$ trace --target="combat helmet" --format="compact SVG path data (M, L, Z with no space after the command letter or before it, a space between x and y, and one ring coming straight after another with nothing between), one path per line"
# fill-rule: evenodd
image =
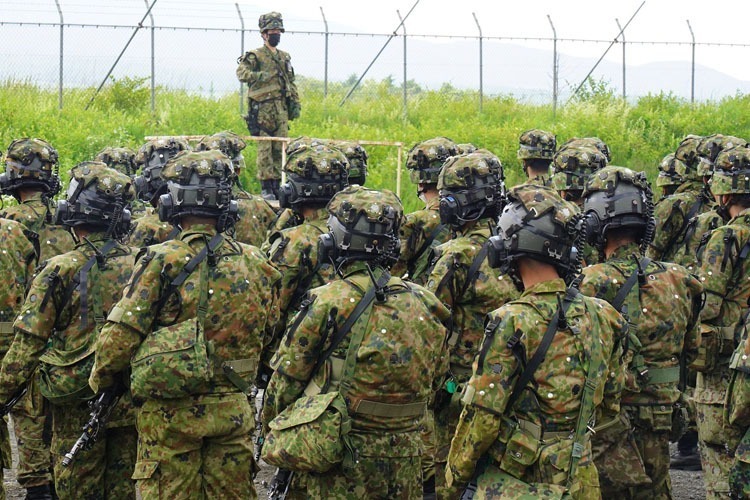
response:
M674 153L670 153L664 157L658 167L659 173L656 182L657 187L667 189L675 186L679 186L685 182L686 178L686 173L687 167L681 160L677 160Z
M353 184L364 185L366 181L367 171L367 162L368 156L366 151L357 141L331 140L329 145L343 152L347 159L349 164L349 173L348 178L349 184Z
M470 143L458 143L460 144L456 144L457 155L458 154L467 154L475 152L478 149L474 144Z
M302 204L313 205L324 205L329 202L333 195L348 185L348 162L345 155L337 149L316 142L309 145L303 144L291 152L283 169L287 176L287 182L279 188L279 203L282 208L291 208Z
M598 249L600 258L604 260L604 248L608 231L618 229L635 229L638 233L637 240L643 254L653 239L655 228L653 195L645 173L618 166L608 166L594 173L587 182L584 193L585 237L587 242Z
M519 148L516 155L520 159L546 159L551 160L555 154L556 148L556 138L554 134L538 129L531 129L522 133L519 138Z
M698 180L702 181L703 176L698 173L699 168L701 172L713 170L713 166L708 158L700 154L699 147L703 138L703 136L687 135L680 143L675 152L675 158L683 162L687 168L685 176L686 180ZM699 167L699 163L706 163L706 165Z
M143 168L142 174L134 178L134 185L139 199L156 204L159 195L163 194L166 182L161 178L161 171L168 161L182 151L190 151L190 147L187 141L178 137L169 137L150 140L140 148L136 156L136 163Z
M400 242L398 232L404 217L402 204L398 196L388 190L375 190L357 185L347 187L334 195L327 206L329 213L328 224L329 232L320 236L318 245L319 259L332 262L338 267L344 262L350 260L360 260L373 261L388 268L397 260L400 250Z
M136 175L138 168L136 161L136 153L133 149L126 147L106 147L95 156L94 160L105 163L107 166L127 175L132 178Z
M419 143L413 146L407 154L406 168L410 170L410 179L415 184L437 184L440 170L446 160L451 156L458 154L456 143L450 139L445 137L437 137Z
M567 141L560 147L560 151L569 148L575 148L584 147L595 148L603 154L607 163L612 162L611 152L609 146L604 141L597 137L587 137L581 138L573 137Z
M711 192L715 195L742 194L740 195L750 194L750 146L735 146L735 147L721 151L716 158L715 169L711 181Z
M703 137L699 142L697 148L697 152L700 157L708 160L708 162L704 161L699 162L696 168L696 173L703 178L712 176L715 161L721 151L737 146L744 146L749 145L747 141L741 138L734 136L719 134L713 134Z
M261 33L273 29L279 29L282 33L285 32L281 13L275 11L264 14L259 17L258 25Z
M136 197L130 176L107 166L103 161L85 161L73 167L70 172L71 177L65 200L58 200L55 216L55 224L71 227L86 226L99 231L106 231L111 238L120 239L130 232L131 216L129 204Z
M572 147L568 146L559 150L553 158L553 168L552 185L557 191L566 192L567 201L579 198L590 175L596 171L606 166L606 158L602 152L592 147L580 146Z
M237 134L229 130L225 130L212 135L203 137L193 150L198 151L219 150L232 160L234 173L238 175L240 169L244 168L245 164L244 158L241 153L246 147L246 142Z
M13 141L9 146L4 159L6 169L4 173L0 175L0 193L12 195L17 198L17 189L24 188L41 189L45 196L51 197L58 193L61 187L58 172L58 152L47 141L36 138L21 138Z
M478 150L477 152L465 155L452 156L445 162L439 176L437 187L439 191L440 199L439 211L441 222L454 227L460 227L466 223L483 218L496 217L499 213L503 200L504 177L503 168L497 157L485 150Z
M238 206L236 201L232 199L231 185L234 174L231 160L219 150L211 150L197 152L185 151L170 159L160 173L166 184L167 192L159 197L159 219L177 225L181 217L189 215L217 219L217 231L222 232L234 225L238 217Z
M518 259L524 257L531 258L553 265L569 285L580 271L581 257L579 250L583 245L582 230L582 215L577 213L552 190L541 188L518 190L504 208L498 220L497 235L489 238L488 257L489 264L494 268L499 268L502 273L510 275L519 290L523 290L523 284L517 268Z

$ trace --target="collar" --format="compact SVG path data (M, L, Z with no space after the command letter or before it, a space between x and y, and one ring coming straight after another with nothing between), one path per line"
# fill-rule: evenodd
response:
M192 239L196 236L200 236L204 235L210 238L217 234L216 226L212 224L197 224L186 230L182 230L178 236L178 239L185 241Z
M304 222L309 222L321 220L327 220L329 215L327 207L315 208L314 212L311 217L304 218Z
M428 210L439 210L440 200L439 196L437 196L427 201L426 204L425 209Z
M467 228L460 228L455 231L457 237L461 237L480 236L486 239L492 236L492 219L480 219Z
M551 294L566 293L567 288L563 279L561 278L557 278L552 280L537 283L524 291L521 297L527 297L528 295Z
M614 260L632 260L632 255L636 255L639 259L641 256L640 246L637 242L632 242L621 246L617 248L607 260L607 261Z

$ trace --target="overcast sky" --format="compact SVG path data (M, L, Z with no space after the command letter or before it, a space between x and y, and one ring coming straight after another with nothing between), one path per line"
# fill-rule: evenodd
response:
M552 32L546 15L551 15L560 38L611 40L618 34L615 18L624 26L641 4L643 0L565 0L502 1L498 0L420 0L405 24L408 33L475 36L478 32L472 13L477 14L484 36L550 37ZM750 44L748 25L748 2L738 0L647 0L625 32L626 41L691 42L690 33L685 20L689 19L698 42ZM414 4L414 0L277 0L270 2L238 0L248 30L256 28L258 15L273 9L282 12L287 30L323 31L321 6L328 21L330 30L375 33L390 33L398 26L397 8L404 16ZM228 0L158 0L153 11L158 25L239 27L235 2ZM67 23L135 24L145 13L145 0L59 0ZM749 47L711 47L699 46L696 53L699 64L714 66L735 77L750 81ZM27 21L56 22L58 18L54 0L0 0L0 21ZM667 60L691 60L691 46L634 45L628 45L628 65ZM561 50L588 57L600 55L606 48L606 44L567 44ZM614 47L607 58L616 62L621 56L620 48Z

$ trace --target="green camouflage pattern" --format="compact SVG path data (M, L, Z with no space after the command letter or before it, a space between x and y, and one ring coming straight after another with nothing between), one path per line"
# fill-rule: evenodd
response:
M395 232L400 226L404 218L402 203L396 194L389 190L379 190L371 189L361 186L350 186L339 192L331 199L327 206L329 214L337 219L344 225L355 223L359 225L358 221L362 218L369 224L387 225L386 231L391 230Z
M290 208L283 208L275 216L273 221L269 226L266 239L260 248L266 254L270 248L270 244L268 238L271 234L300 225L304 221L304 217L296 211Z
M605 301L579 295L573 300L566 314L568 328L558 330L546 355L532 378L537 389L522 393L513 410L506 408L513 387L522 370L516 357L506 344L518 332L523 332L520 341L529 357L535 352L566 288L564 281L560 278L535 284L527 289L519 299L510 302L489 314L488 319L496 327L483 337L482 354L474 360L472 375L463 394L464 407L451 445L446 476L449 492L458 490L471 480L480 459L487 460L491 466L478 477L479 498L493 498L499 493L484 476L492 467L500 468L527 483L543 483L564 486L567 479L573 442L570 436L581 411L592 412L597 408L604 407L615 412L619 411L619 395L624 385L624 371L620 369L620 351L617 340L627 332L627 322ZM574 498L598 498L599 486L591 458L590 440L586 439L578 473L573 477L569 494ZM516 441L509 423L513 418L544 427L542 432L557 432L556 437L543 437L527 431L525 441ZM582 389L586 381L590 363L594 363L595 385L592 404L594 408L581 408ZM524 448L509 448L510 442L523 444Z
M234 225L234 237L238 242L260 247L266 239L268 228L271 227L276 219L276 214L273 209L265 200L258 196L250 194L235 187L233 190L238 206L239 219Z
M567 149L588 148L594 148L603 154L607 163L612 161L610 149L604 141L597 137L588 137L580 138L575 137L571 138L561 145L558 151L562 152L562 151Z
M287 161L283 168L284 172L298 175L305 179L314 178L316 174L331 175L344 175L348 172L349 164L345 155L338 149L321 144L314 143L310 145L302 145L291 152L287 158Z
M712 500L729 498L729 480L730 472L735 462L735 452L743 436L742 429L726 424L723 417L724 413L723 404L707 404L696 401L696 418L699 436L699 449L703 474L703 480L706 492L706 498ZM699 378L704 374L698 373Z
M551 183L555 190L560 191L582 191L590 175L594 172L606 166L607 160L604 154L594 147L579 145L575 146L561 147L555 154L553 158L553 173Z
M216 179L222 181L233 178L234 174L233 166L231 160L221 150L207 150L203 151L188 151L182 152L170 159L161 171L161 177L166 181L171 181L181 185L186 185L197 182L190 180L195 176L201 179L210 178Z
M656 223L654 238L645 254L655 260L666 262L674 261L674 256L687 231L690 219L704 212L714 209L716 203L706 195L702 181L688 180L677 188L674 194L661 199L654 207L654 216Z
M83 185L87 188L93 186L100 197L105 198L110 198L113 202L117 200L128 202L135 198L135 191L131 179L128 175L108 167L106 163L97 161L87 161L78 164L70 170L71 184L74 180L79 184ZM69 202L75 201L68 198Z
M658 167L659 172L656 182L657 187L662 187L678 186L687 180L685 176L687 168L685 163L675 158L675 153L670 153L663 158Z
M209 136L204 136L194 148L195 151L215 150L219 150L232 160L237 156L243 154L241 153L246 147L246 143L244 139L237 134L229 130L225 130Z
M264 14L259 17L258 25L261 32L268 30L274 29L278 29L282 32L284 32L283 21L282 16L279 12L273 11L272 12Z
M289 114L289 106L299 106L300 100L295 81L295 75L289 53L278 49L272 50L265 45L255 50L247 52L239 58L236 73L238 79L248 85L248 109L255 105L258 109L258 124L260 129L259 137L287 137L289 129L289 121L293 119ZM257 146L257 174L259 180L281 179L281 160L284 143L275 141L258 141Z
M95 156L94 160L105 163L109 167L129 176L134 176L138 170L138 166L136 162L136 153L133 149L126 147L106 147Z
M478 149L474 144L470 143L458 143L460 144L456 144L457 155L458 154L467 154L475 152Z
M50 173L53 166L58 163L59 157L57 150L48 142L42 139L34 138L24 138L14 140L9 146L5 154L4 159L8 168L8 160L11 160L13 168L19 168L22 170L23 163L31 163L35 157L39 158L43 163L42 169ZM32 171L27 175L35 175ZM17 163L21 163L20 167Z
M436 137L416 144L411 148L407 154L406 166L409 172L411 182L415 184L423 183L430 184L437 184L440 171L443 164L448 157L458 154L456 143L447 137Z
M556 150L556 136L549 132L539 129L531 129L522 133L519 138L519 148L516 155L520 159L552 159Z
M253 457L252 435L254 430L254 412L245 395L240 393L200 394L188 399L172 400L146 400L137 416L138 444L137 462L132 476L143 499L192 498L221 498L256 499L257 495L251 477L258 468Z
M725 221L714 207L690 219L683 239L676 248L671 260L685 267L690 272L696 273L698 268L697 257L697 253L701 245L707 242L711 232L717 228L724 225Z
M750 432L746 430L735 453L735 460L729 472L729 486L734 498L746 498L750 497Z
M399 238L401 242L401 250L398 261L393 267L391 271L393 275L402 276L408 273L408 280L424 286L428 277L426 272L429 266L431 254L434 248L450 239L450 226L441 224L439 213L439 197L435 197L427 201L425 208L408 214L404 217L404 222L399 229Z
M479 150L473 153L451 157L445 161L438 176L437 189L450 191L471 190L483 187L487 184L499 185L504 178L503 167L499 160L491 153L485 150ZM479 178L482 182L476 182Z
M703 176L698 173L699 164L703 162L709 162L708 158L701 155L699 149L703 136L691 135L687 135L680 143L675 152L675 158L685 164L686 168L685 176L686 180L701 181Z
M357 141L335 140L331 140L329 145L341 151L347 158L349 165L349 180L350 184L355 184L364 185L367 174L367 164L368 156L366 151Z
M135 158L136 163L139 167L143 167L148 161L151 155L156 151L167 149L173 149L179 151L190 151L191 148L187 140L180 137L159 137L161 138L152 139L148 141L139 148Z
M713 134L703 138L699 143L697 149L699 155L709 161L701 161L697 166L697 174L703 177L708 177L712 175L714 168L714 164L718 156L722 151L733 148L736 146L748 147L748 142L741 138L734 136L719 134Z
M164 222L160 220L158 214L151 210L136 221L128 240L128 244L135 248L142 248L162 243L174 238L178 234L178 230L170 222Z
M721 151L718 155L716 161L714 174L711 179L710 187L713 195L738 194L750 194L750 147L746 146L737 146L735 147Z
M425 402L440 383L447 366L444 343L449 312L434 295L423 288L392 276L386 285L387 301L373 303L368 320L357 324L354 328L363 328L363 340L357 352L354 372L346 388L346 397L352 422L351 440L355 455L360 457L355 472L345 463L324 474L306 476L310 490L321 492L323 487L336 488L323 496L335 498L350 498L352 493L368 487L367 496L381 498L393 495L397 498L414 498L421 495L420 427L421 419L412 415L385 416L354 411L363 400L395 405ZM265 429L274 417L299 398L310 380L318 387L326 387L331 380L327 369L312 373L319 354L326 349L330 341L332 329L340 328L351 314L372 282L363 262L353 262L343 266L341 278L309 292L310 301L306 302L288 330L273 363L275 369L268 386L266 404L263 411L263 422ZM333 358L344 359L351 336L351 332L332 353ZM383 271L375 268L376 278Z

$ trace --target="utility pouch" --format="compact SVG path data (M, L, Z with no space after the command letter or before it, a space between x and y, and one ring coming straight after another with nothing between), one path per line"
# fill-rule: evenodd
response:
M698 372L705 373L711 373L716 369L722 348L722 339L720 339L716 332L710 329L701 332L700 345L698 350L698 354L694 361L690 364L690 368Z
M93 398L94 394L89 386L88 381L94 363L95 355L94 342L92 341L71 352L49 347L40 358L39 373L39 385L41 394L53 404L68 404Z
M673 405L668 404L662 405L638 406L637 426L656 432L672 431Z
M539 436L535 433L525 428L517 423L513 422L515 427L508 437L508 441L505 445L505 452L500 461L500 467L502 470L516 478L521 479L529 467L538 461L540 453L540 443ZM510 419L504 419L504 424L510 422Z
M744 344L741 344L739 348L734 352L730 361L730 380L726 395L724 407L724 421L731 425L745 428L750 426L750 357L744 353Z
M243 117L247 125L250 135L255 136L259 136L261 131L258 118L259 118L259 113L260 103L251 99L248 103L248 113Z

